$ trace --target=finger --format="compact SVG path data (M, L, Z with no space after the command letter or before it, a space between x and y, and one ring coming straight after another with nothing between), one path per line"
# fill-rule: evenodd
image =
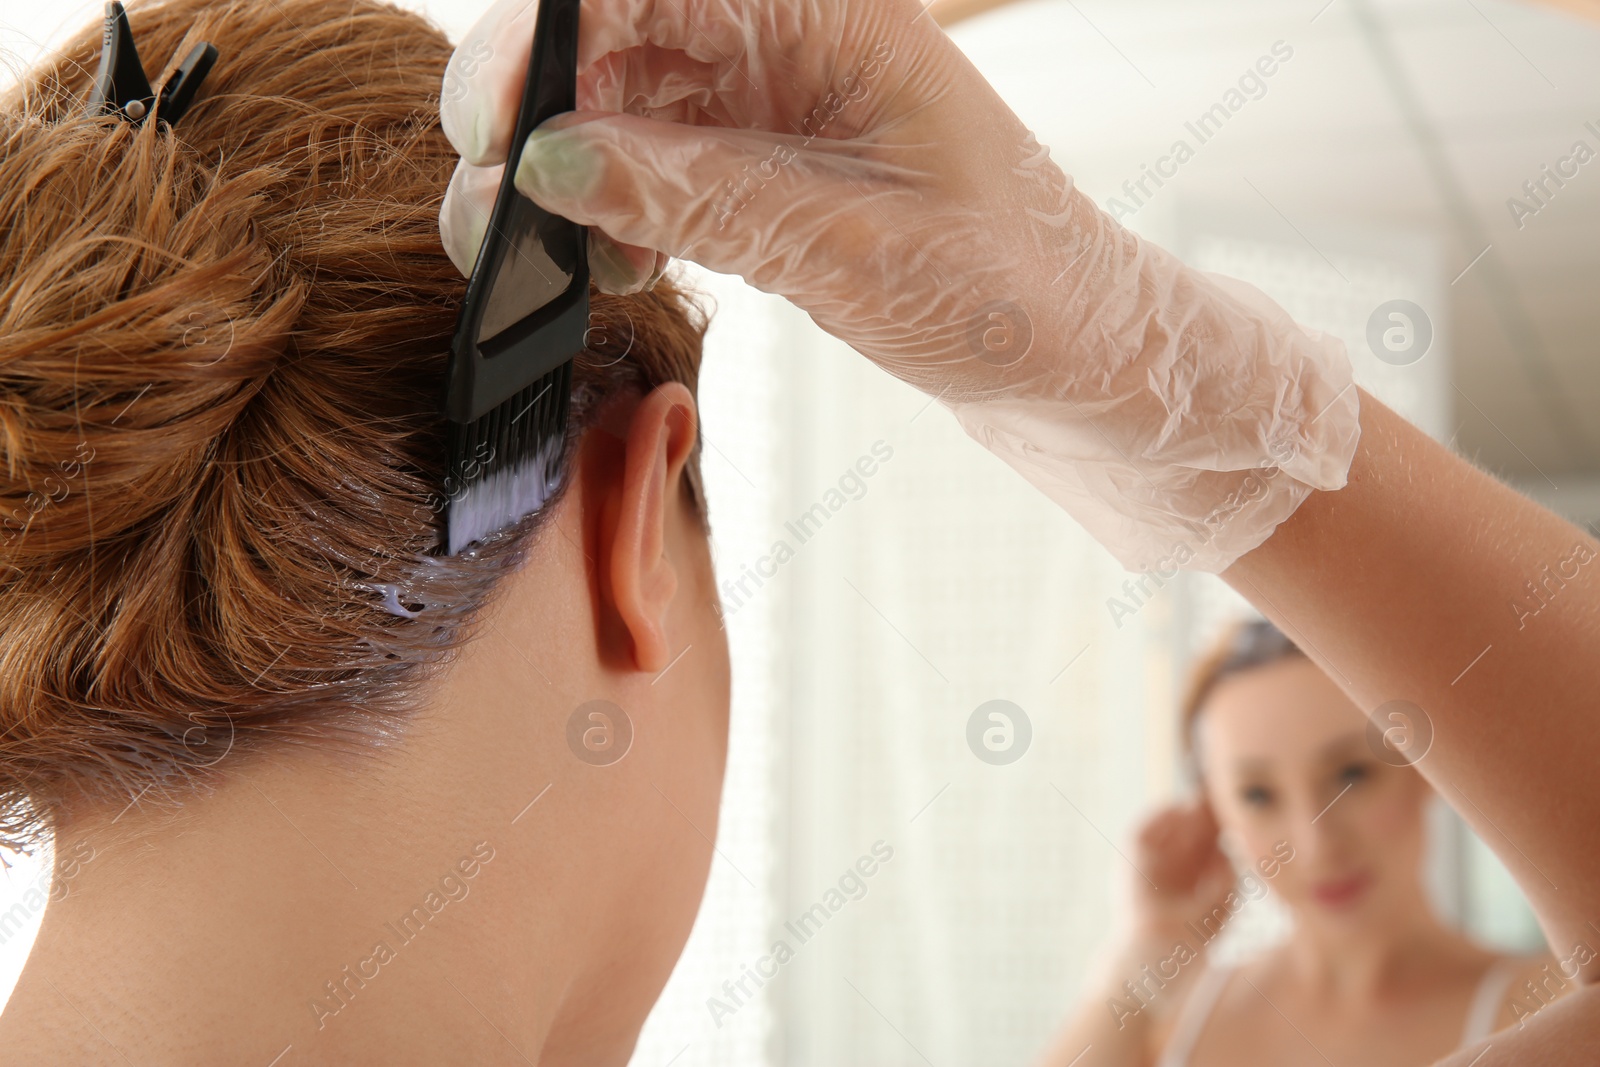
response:
M1153 841L1170 838L1181 821L1182 811L1167 806L1146 817L1142 825L1139 837Z
M664 268L665 257L653 250L614 241L598 229L590 228L588 250L591 278L602 292L617 295L630 295L652 288Z
M450 57L441 91L440 108L441 127L457 152L468 162L480 166L505 162L524 86L538 11L538 0L496 0L465 36Z
M705 3L661 6L611 0L587 6L580 16L580 106L619 111L626 100L633 109L657 110L689 96L705 97L707 64L731 63L745 54L740 17L705 11ZM482 166L505 162L523 92L539 8L538 0L496 0L471 28L451 55L441 93L441 126L457 152L470 163ZM700 24L720 34L720 40L698 30Z
M461 160L447 189L440 213L441 240L450 259L464 277L470 277L483 243L505 166L475 167ZM627 295L650 289L665 270L666 257L653 250L615 242L598 231L590 229L588 251L592 279L601 291L616 295Z
M812 3L775 3L747 0L584 0L580 21L579 68L582 73L611 53L631 52L643 58L672 52L731 76L725 80L736 92L747 88L757 93L794 83L794 76L827 76L831 63L868 41L895 38L946 39L924 12L922 0L877 0L869 13L853 14L847 5Z
M451 260L464 277L470 277L483 243L505 166L472 166L464 158L458 164L446 191L440 212L440 230L442 243Z
M780 47L804 35L800 24L806 17L773 20L765 5L713 0L681 0L665 5L652 0L586 0L580 19L579 65L586 68L606 54L644 47L679 52L703 63L732 63L744 56L749 40L762 40L758 31L768 30L767 42ZM810 5L792 5L802 11Z
M858 208L861 199L834 168L850 165L848 144L828 141L824 151L796 149L797 138L761 132L685 126L625 115L576 113L551 120L531 135L521 154L515 178L518 188L548 210L587 225L598 227L614 240L692 259L714 271L741 275L759 288L776 283L766 275L785 264L784 286L796 283L794 253L808 244L814 253L803 266L818 273L844 257L866 256L879 244L876 232ZM839 160L824 158L837 150Z
M652 290L664 275L671 262L671 258L666 253L656 252L656 263L652 274L645 284L645 291Z
M739 0L586 0L580 13L578 98L579 108L639 114L753 128L788 129L797 119L789 106L797 96L807 111L834 80L835 67L866 45L883 47L893 37L939 34L923 15L919 0L885 0L871 40L851 40L843 13L829 5L744 3ZM505 162L524 85L538 11L538 0L497 0L468 32L451 57L441 93L441 123L456 151L475 165Z

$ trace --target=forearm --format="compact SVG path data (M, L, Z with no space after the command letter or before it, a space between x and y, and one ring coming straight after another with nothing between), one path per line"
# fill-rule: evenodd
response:
M1533 902L1557 956L1565 959L1577 944L1600 946L1600 862L1600 793L1591 785L1600 754L1595 692L1600 691L1600 546L1587 534L1490 478L1366 395L1361 398L1362 439L1345 489L1314 494L1267 541L1224 572L1223 577L1276 622L1369 713L1390 701L1407 700L1423 709L1434 736L1418 767L1504 860ZM1599 960L1584 969L1589 981L1600 976Z
M1570 13L1594 19L1600 20L1600 0L1538 0L1544 6L1557 8Z

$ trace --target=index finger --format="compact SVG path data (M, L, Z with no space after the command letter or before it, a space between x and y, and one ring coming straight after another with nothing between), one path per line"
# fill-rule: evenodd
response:
M441 126L449 141L467 163L482 166L505 163L530 56L539 0L496 0L455 47L447 66L440 97Z

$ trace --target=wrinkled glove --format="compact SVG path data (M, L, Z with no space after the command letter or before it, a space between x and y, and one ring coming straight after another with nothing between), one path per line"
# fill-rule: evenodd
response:
M788 298L825 329L903 380L944 400L966 431L1058 502L1130 569L1219 571L1264 540L1314 490L1342 487L1359 436L1357 397L1343 345L1301 328L1254 287L1192 269L1121 227L1080 192L916 1L592 0L582 8L577 111L548 121L518 149L516 186L546 209L598 229L590 250L597 283L615 293L647 286L671 254ZM537 10L529 0L500 0L462 42L450 64L441 98L443 128L463 158L440 215L444 244L465 274L474 260L514 123Z

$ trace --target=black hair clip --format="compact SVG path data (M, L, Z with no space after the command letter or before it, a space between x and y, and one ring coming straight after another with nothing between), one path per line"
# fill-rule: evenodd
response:
M213 45L202 42L193 49L163 86L158 97L151 86L137 51L128 17L122 3L113 0L106 4L102 53L94 84L86 110L89 115L117 114L138 126L153 111L169 126L175 124L189 108L202 82L220 54Z

